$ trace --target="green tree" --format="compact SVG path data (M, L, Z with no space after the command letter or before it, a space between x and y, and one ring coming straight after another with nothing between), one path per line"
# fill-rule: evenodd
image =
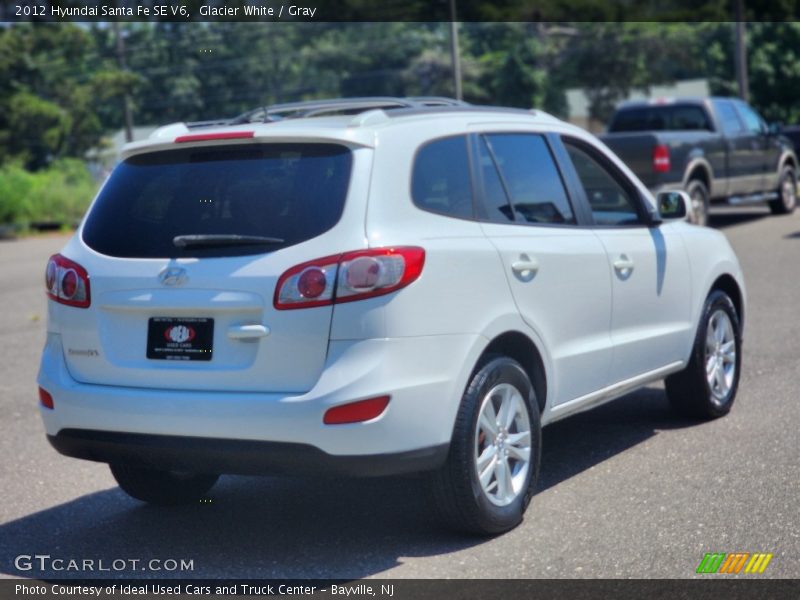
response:
M789 123L800 123L800 49L800 23L791 22L787 23L753 23L748 25L749 37L749 73L751 100L754 105L767 120Z

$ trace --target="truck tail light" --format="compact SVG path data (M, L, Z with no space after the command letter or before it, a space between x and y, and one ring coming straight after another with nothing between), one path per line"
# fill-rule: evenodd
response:
M424 266L425 250L418 247L393 247L363 250L325 257L300 264L286 271L277 282L273 305L280 310L314 307L361 300L387 294L407 286L419 277Z
M657 144L653 151L653 170L657 173L662 173L669 172L671 168L669 147L663 144Z
M80 308L89 308L91 300L89 276L86 270L80 265L59 254L50 257L45 271L45 283L47 296L59 303Z

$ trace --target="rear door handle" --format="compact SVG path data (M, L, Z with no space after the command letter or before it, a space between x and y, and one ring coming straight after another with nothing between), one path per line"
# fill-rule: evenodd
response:
M266 326L262 324L248 324L246 325L235 325L228 328L227 333L229 338L240 340L255 340L269 335L270 329Z

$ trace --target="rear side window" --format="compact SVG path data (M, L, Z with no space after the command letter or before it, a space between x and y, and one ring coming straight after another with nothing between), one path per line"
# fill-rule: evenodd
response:
M713 130L706 111L702 107L694 105L667 105L665 106L647 106L624 109L617 112L608 132L662 131Z
M89 214L83 230L84 243L98 252L115 257L145 258L227 256L261 253L296 244L320 235L334 226L341 216L349 184L352 156L349 148L332 144L260 144L223 147L178 149L135 156L124 161L115 169ZM177 236L199 236L205 238L246 236L274 238L266 243L212 243L179 247L173 242Z
M755 113L750 107L743 102L737 101L735 104L745 124L745 126L749 133L754 134L759 134L766 131L766 125L763 121L760 116Z
M473 218L472 188L466 136L457 136L433 141L421 147L415 158L412 176L412 197L415 205L424 210L458 218Z
M561 177L545 140L540 134L490 134L482 136L479 153L484 185L484 208L490 220L504 222L502 216L519 223L572 224L575 220ZM497 173L492 172L488 165L493 165Z
M737 135L744 131L743 127L740 121L736 111L733 105L730 101L723 100L721 101L716 101L715 103L719 120L723 131L726 135Z

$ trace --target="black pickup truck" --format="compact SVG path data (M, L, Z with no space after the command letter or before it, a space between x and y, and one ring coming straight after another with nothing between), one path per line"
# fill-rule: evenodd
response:
M767 202L773 214L787 214L793 212L797 203L797 177L798 161L791 142L779 133L779 128L770 126L749 106L738 98L697 98L665 99L627 102L618 107L609 124L608 133L600 137L653 192L676 189L685 190L692 198L694 222L706 225L710 201L726 200L732 204Z

